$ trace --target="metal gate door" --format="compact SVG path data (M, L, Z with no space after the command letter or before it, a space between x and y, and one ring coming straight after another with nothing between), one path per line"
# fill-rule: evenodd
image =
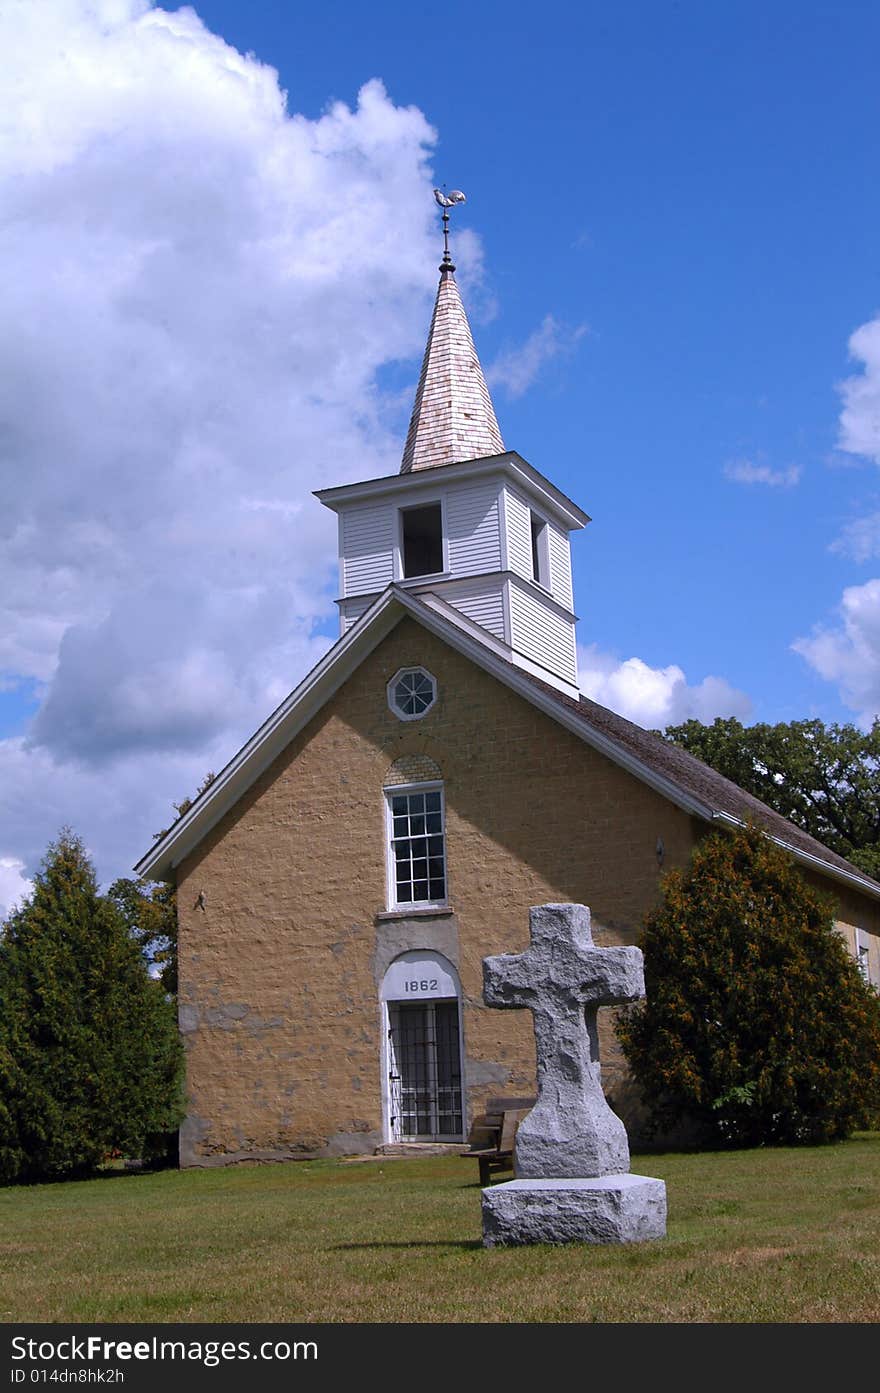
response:
M463 1125L458 1001L452 1000L433 1000L425 1002L389 1002L389 1066L392 1137L402 1140L461 1140Z

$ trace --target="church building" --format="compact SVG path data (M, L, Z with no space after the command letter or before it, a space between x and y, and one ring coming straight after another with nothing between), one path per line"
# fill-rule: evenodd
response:
M686 865L694 845L709 832L755 820L795 858L807 880L836 898L840 931L872 980L880 985L880 884L697 760L579 694L570 536L590 522L585 511L503 441L459 293L448 241L400 473L321 490L316 497L338 517L340 639L137 866L139 875L177 882L179 924L179 1018L187 1053L188 1114L179 1138L181 1165L355 1154L401 1144L461 1142L489 1095L534 1093L535 1059L531 1012L489 1010L482 1001L482 959L528 947L530 906L570 900L589 905L598 945L635 944L665 869ZM603 1084L613 1107L631 1124L636 1099L614 1036L612 1013L600 1012Z

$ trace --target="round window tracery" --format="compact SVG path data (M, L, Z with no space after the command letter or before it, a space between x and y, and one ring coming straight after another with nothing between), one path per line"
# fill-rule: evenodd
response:
M400 720L414 720L423 716L435 704L437 693L437 683L433 676L422 668L401 669L388 683L388 697L390 708Z

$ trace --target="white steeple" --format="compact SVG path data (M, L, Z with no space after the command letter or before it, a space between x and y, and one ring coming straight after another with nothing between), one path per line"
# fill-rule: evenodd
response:
M468 459L503 453L504 445L454 274L455 267L445 259L440 267L441 275L400 471L404 473Z
M339 514L340 626L344 634L390 584L397 584L452 608L501 655L575 697L578 687L569 533L590 521L588 516L516 452L506 451L455 279L448 248L448 206L465 198L459 193L446 197L434 191L444 210L445 249L436 301L399 474L316 492L320 501Z

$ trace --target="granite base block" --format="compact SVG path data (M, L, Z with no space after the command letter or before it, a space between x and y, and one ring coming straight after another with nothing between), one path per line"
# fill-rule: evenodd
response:
M561 1178L521 1179L485 1188L482 1192L483 1245L487 1247L544 1243L617 1243L640 1242L666 1236L666 1188L663 1180L626 1173L587 1178Z

